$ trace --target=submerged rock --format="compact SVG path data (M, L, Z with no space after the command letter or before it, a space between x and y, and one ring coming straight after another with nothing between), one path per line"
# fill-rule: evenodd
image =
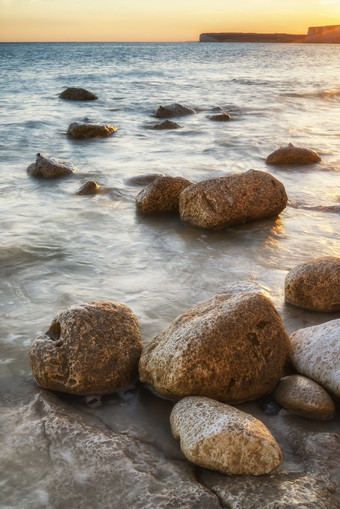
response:
M77 192L78 195L93 195L97 194L100 188L98 184L94 181L86 181Z
M331 312L340 311L340 258L329 256L316 259L297 266L288 272L285 281L285 298L287 302L296 306L307 309L324 312Z
M88 120L84 120L82 121L77 121L70 124L67 131L67 136L74 138L82 138L101 137L105 137L109 136L117 131L117 127L108 124L92 122Z
M327 322L323 324L298 330L291 334L290 339L289 356L292 363L296 370L303 375L307 376L321 385L332 394L340 399L340 319Z
M269 155L266 159L266 164L279 165L302 165L316 163L322 161L318 154L314 151L306 148L296 147L291 143L286 147L281 147Z
M145 214L154 214L168 212L178 212L179 204L179 196L184 189L192 184L192 182L182 177L177 177L163 176L165 177L160 177L155 180L138 194L136 198L136 206L139 211Z
M224 112L221 112L223 113L213 115L208 118L211 120L216 121L220 121L222 122L231 120L232 118L230 115Z
M187 188L180 194L179 209L182 220L199 227L214 229L221 229L232 225L245 223L276 216L287 206L287 196L283 184L269 174L261 171L251 170L244 173L202 181Z
M288 349L288 338L280 317L270 300L260 293L247 291L237 293L233 292L217 295L211 299L193 307L173 321L169 327L155 337L143 350L139 364L140 380L148 384L161 395L170 398L179 399L186 396L197 395L204 396L224 402L238 402L255 399L271 392L280 380Z
M62 99L73 100L78 101L82 101L95 100L99 98L96 95L91 92L87 90L82 88L71 87L66 89L58 96Z
M41 178L58 178L70 175L78 171L78 168L72 163L53 158L46 157L38 153L36 156L36 161L27 167L27 173L31 176Z
M153 182L158 178L161 177L165 177L165 174L159 173L151 173L153 174L148 174L140 175L133 177L130 178L125 181L126 184L132 186L147 186Z
M154 115L158 118L165 118L170 117L183 116L193 114L197 113L196 112L196 111L188 107L178 103L174 103L169 105L163 106L159 106Z
M112 392L131 383L138 374L138 363L142 347L142 343L136 318L130 309L122 304L111 302L92 302L71 307L59 313L53 321L46 333L36 338L30 348L30 360L33 374L38 384L43 388L76 394L98 394Z
M160 130L175 129L182 128L183 126L175 122L169 120L165 120L165 121L159 124L155 124L154 129Z

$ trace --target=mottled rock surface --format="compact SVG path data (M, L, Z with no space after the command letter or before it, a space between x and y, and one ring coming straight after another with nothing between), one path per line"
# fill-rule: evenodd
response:
M281 147L269 155L266 159L266 164L279 165L302 165L316 163L322 161L318 154L314 151L306 148L296 147L291 143L286 147Z
M283 378L275 389L274 394L275 398L280 405L286 409L294 412L304 417L314 419L327 420L333 418L335 413L335 409L334 402L326 391L319 384L308 378L300 375L291 375Z
M331 312L340 311L340 258L330 256L316 259L299 265L288 272L285 281L285 298L287 302L296 306L312 310L324 312Z
M220 229L232 225L245 223L276 216L286 207L287 197L283 184L269 174L261 171L251 170L244 173L202 181L187 188L180 196L180 213L182 220L199 227L214 229Z
M107 124L84 120L82 121L77 121L70 124L67 131L67 136L74 138L80 138L103 137L107 137L116 132L117 131L117 127Z
M139 366L140 378L163 396L176 399L194 395L206 396L224 402L236 402L254 399L271 392L279 381L288 350L288 338L279 315L270 300L259 292L233 292L218 295L193 307L173 321L169 327L155 337L143 350Z
M70 175L78 171L78 168L72 163L53 158L43 156L42 154L38 153L36 156L36 161L27 167L27 173L31 176L41 178L58 178Z
M175 103L164 106L159 106L157 110L155 112L155 116L158 118L165 118L188 115L197 113L196 112L196 111L191 108L188 107L178 103Z
M78 195L93 195L97 194L100 188L98 184L94 181L86 181L77 192Z
M131 310L125 305L112 302L92 302L68 308L64 311L60 312L52 322L46 333L36 338L30 348L30 360L33 374L37 382L41 387L53 390L78 394L92 394L109 393L132 382L138 373L138 363L142 347L142 343L137 321Z
M180 441L181 449L186 458L195 464L205 468L212 469L227 474L242 474L261 475L271 472L281 464L282 454L278 445L266 426L252 416L233 407L204 397L188 397L183 399L174 406L170 419L172 432L175 438Z
M58 96L62 99L73 100L78 101L82 101L95 100L99 98L94 94L86 89L73 87L70 87L66 89Z
M159 124L154 125L154 129L158 130L162 130L175 129L182 128L183 126L175 122L169 120L165 120L165 121Z
M230 115L224 112L221 113L213 115L210 116L209 119L214 121L223 122L231 120L232 118Z
M337 319L318 325L298 330L290 335L289 357L293 365L298 372L310 378L320 384L329 392L340 399L340 319Z
M155 180L139 193L136 198L136 206L139 211L145 214L154 214L168 212L178 212L179 204L179 196L184 189L192 184L192 182L182 177L174 177L166 176L164 177L160 177Z

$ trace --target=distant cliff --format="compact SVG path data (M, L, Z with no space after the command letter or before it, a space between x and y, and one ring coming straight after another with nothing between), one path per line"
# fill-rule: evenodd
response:
M310 27L304 42L309 43L340 43L340 25L331 25L333 26Z

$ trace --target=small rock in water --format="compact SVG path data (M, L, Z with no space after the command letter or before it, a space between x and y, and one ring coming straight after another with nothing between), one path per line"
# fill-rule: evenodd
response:
M98 184L94 181L86 181L78 191L77 194L80 195L96 195L100 188Z
M71 87L66 89L58 96L62 99L72 100L79 101L95 100L99 98L96 95L91 92L87 90L82 88Z
M232 118L230 115L224 112L222 112L222 113L210 116L210 120L216 121L220 121L222 122L231 120Z
M281 406L273 397L269 396L268 397L260 398L262 399L258 400L259 405L266 415L278 415L282 407Z
M71 123L68 128L67 133L68 136L74 138L82 138L101 137L105 137L109 136L117 131L117 127L108 124L92 122L86 119L82 120L84 121L79 121Z
M278 149L272 153L267 157L265 162L268 164L277 165L302 165L321 162L321 159L318 154L314 151L309 149L297 147L290 143L287 147L282 147Z
M178 103L174 103L169 105L163 106L158 106L160 107L156 110L155 115L157 118L163 118L181 116L187 115L194 114L197 112L191 108L188 107Z
M153 214L169 212L178 212L179 204L179 198L180 194L184 189L192 184L192 182L182 177L172 177L169 176L165 177L160 177L154 181L137 195L136 202L137 209L144 214Z
M102 404L101 396L99 395L90 395L85 398L87 406L88 406L91 408L99 408Z
M36 161L27 167L27 173L31 176L41 178L58 178L70 175L78 171L78 168L72 163L53 158L46 157L38 153L36 156Z
M140 186L147 186L153 182L158 178L160 177L164 177L167 175L160 173L153 173L151 174L139 175L128 179L124 182L128 185L135 186L137 187Z
M159 124L154 125L154 129L161 130L175 129L182 128L183 126L175 122L169 120L165 120L165 121Z

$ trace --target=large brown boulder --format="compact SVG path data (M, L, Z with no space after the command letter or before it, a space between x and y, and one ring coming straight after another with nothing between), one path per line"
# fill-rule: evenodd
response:
M288 349L288 337L278 313L269 299L258 291L233 292L216 295L217 296L193 307L173 321L169 327L155 337L143 350L139 365L140 379L165 397L177 399L192 395L204 396L224 402L238 402L255 399L271 392L280 380Z
M54 158L42 156L39 152L36 156L36 161L27 167L27 173L31 176L39 178L58 178L70 175L79 170L73 163L64 161Z
M130 309L122 304L111 302L92 302L71 307L59 313L52 322L46 333L36 338L30 348L30 358L33 375L40 386L47 389L78 394L96 394L112 392L131 383L138 374L138 363L142 347L142 343L136 318Z
M340 258L331 256L315 259L297 266L290 270L287 275L285 281L285 298L287 302L296 306L307 309L324 312L333 312L340 311Z
M244 173L202 181L187 188L180 195L179 207L182 220L203 228L218 229L237 224L256 221L262 219L277 216L287 205L287 196L283 184L271 175L261 171L251 170Z
M154 214L168 212L178 212L179 204L179 196L184 189L192 184L192 182L182 177L177 177L163 176L165 177L160 177L155 180L139 193L136 198L136 205L138 210L145 214Z
M82 121L77 121L70 124L67 131L67 136L74 138L82 138L101 137L105 137L109 136L117 131L117 127L107 124L89 121L90 120L84 120Z
M296 147L291 143L286 147L281 147L269 155L266 159L266 164L275 165L302 165L316 163L322 161L318 154L314 151L306 148Z
M99 98L94 94L86 89L73 87L70 87L66 89L58 96L62 99L80 101L95 100Z
M155 116L158 118L167 118L179 116L183 116L187 115L194 114L197 112L191 108L178 103L174 103L164 106L159 106L157 110L155 112Z

